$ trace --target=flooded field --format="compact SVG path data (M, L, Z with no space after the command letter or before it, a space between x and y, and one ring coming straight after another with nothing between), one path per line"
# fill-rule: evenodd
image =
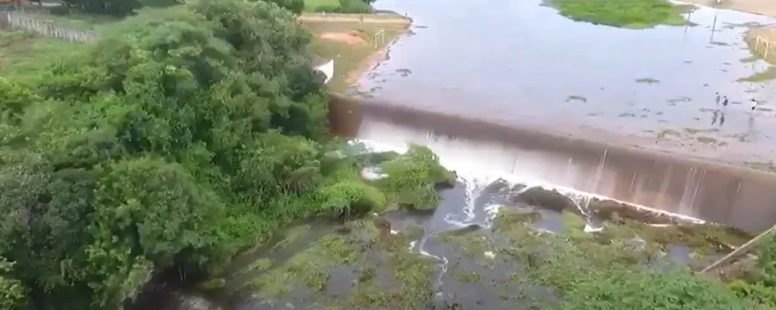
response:
M694 26L661 26L644 30L622 29L572 21L557 14L555 9L541 5L540 0L495 1L486 5L470 0L451 5L434 1L380 0L375 6L409 14L414 20L412 31L391 47L388 59L363 76L356 93L393 103L455 113L502 123L536 122L538 130L550 130L576 134L605 132L627 143L669 148L728 162L768 162L774 151L776 85L771 81L755 82L739 81L769 68L766 63L753 58L742 38L751 25L774 22L770 18L746 13L702 7L687 15ZM715 91L729 96L731 104L724 110L714 102ZM755 114L749 113L751 97L763 102ZM563 119L562 127L545 125Z

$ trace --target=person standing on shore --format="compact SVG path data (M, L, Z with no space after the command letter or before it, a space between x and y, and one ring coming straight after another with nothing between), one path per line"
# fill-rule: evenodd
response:
M720 96L719 92L716 92L715 95L715 102L717 106L719 105L720 101Z
M758 105L758 103L754 98L752 99L751 100L751 111L753 114L756 110Z
M723 98L722 105L723 103L723 108L726 108L728 104L729 101L728 100L727 96L724 96Z

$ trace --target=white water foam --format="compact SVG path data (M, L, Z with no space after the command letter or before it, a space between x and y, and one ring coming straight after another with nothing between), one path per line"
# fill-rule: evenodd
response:
M485 187L499 180L504 180L511 186L518 184L527 185L520 192L539 187L548 190L554 190L570 198L584 215L589 213L587 209L590 199L609 200L628 205L638 209L658 213L696 223L704 223L704 221L695 218L654 209L644 206L621 201L607 197L552 184L541 179L529 177L510 172L489 170L476 167L469 162L445 156L447 154L455 154L455 150L439 150L439 145L431 150L439 155L440 164L446 168L456 172L458 179L465 187L466 199L466 204L463 210L463 218L455 218L456 214L447 214L444 219L448 224L458 227L465 227L472 224L475 217L475 201L481 194ZM418 240L411 241L409 247L412 252L416 247L419 254L432 258L439 261L440 273L435 282L435 288L441 287L443 283L443 278L447 271L449 262L446 257L432 254L424 249L425 242L431 237L425 235ZM391 151L404 154L409 148L409 144L387 143L363 139L357 139L350 142L352 144L361 144L367 151L376 152L386 152ZM483 207L486 218L484 223L477 223L487 228L491 227L494 219L503 205L497 204L488 204ZM588 223L584 227L584 232L595 232L603 230L603 226L595 227ZM365 173L372 177L378 176L385 177L371 169ZM485 256L492 259L496 257L493 252L485 252ZM439 291L436 297L442 297L443 292ZM596 175L596 179L600 178L600 168ZM454 145L443 148L454 148ZM549 230L545 233L554 233ZM482 161L488 161L484 157Z
M456 219L449 215L444 219L452 225L463 227L470 225L474 217L474 202L484 187L500 179L513 185L520 184L527 185L520 191L525 191L529 189L538 187L550 191L554 190L570 198L583 214L587 214L587 205L591 199L608 200L631 206L636 209L660 214L690 222L701 224L706 222L696 218L652 208L645 206L613 199L609 197L581 191L572 188L556 185L537 178L504 171L489 171L476 166L471 163L444 156L446 154L455 154L454 150L443 150L443 152L437 152L441 165L456 172L460 182L464 184L466 192L466 206L463 211L465 216L463 219ZM375 152L384 152L391 151L404 154L408 149L408 144L398 145L371 140L357 139L350 142L354 144L361 144L368 150ZM500 206L490 205L485 207L488 218L486 225L497 214ZM584 231L600 231L603 227L594 227L587 225ZM483 162L489 159L483 157ZM431 149L435 152L440 150Z

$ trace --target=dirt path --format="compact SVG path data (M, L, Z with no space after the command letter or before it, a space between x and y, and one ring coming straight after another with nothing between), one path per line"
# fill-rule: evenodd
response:
M399 15L387 15L365 14L303 14L298 19L302 22L356 22L367 23L390 24L407 25L411 23L411 19L403 17Z
M776 16L776 1L772 0L721 0L718 4L716 0L683 0L681 1L697 4L720 8L729 9L751 13L770 16Z

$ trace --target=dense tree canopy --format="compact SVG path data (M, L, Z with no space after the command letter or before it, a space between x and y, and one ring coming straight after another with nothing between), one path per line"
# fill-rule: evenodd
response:
M106 15L121 17L132 15L139 9L143 7L167 7L181 4L185 2L184 0L62 0L65 9L73 9L84 13ZM304 8L304 0L270 0L264 2L274 3L282 8L289 10L297 14L301 13ZM262 0L247 0L254 2Z
M154 274L173 265L212 271L240 250L255 244L288 220L305 216L324 215L334 216L386 206L389 199L374 186L361 180L352 157L330 156L340 143L326 135L325 91L310 68L306 48L311 36L298 25L292 12L269 2L237 0L203 0L129 18L71 57L45 66L35 80L22 82L9 78L0 78L0 109L2 141L0 148L0 212L6 215L0 223L0 308L5 309L119 309L124 301L135 297ZM436 165L435 158L425 162Z

